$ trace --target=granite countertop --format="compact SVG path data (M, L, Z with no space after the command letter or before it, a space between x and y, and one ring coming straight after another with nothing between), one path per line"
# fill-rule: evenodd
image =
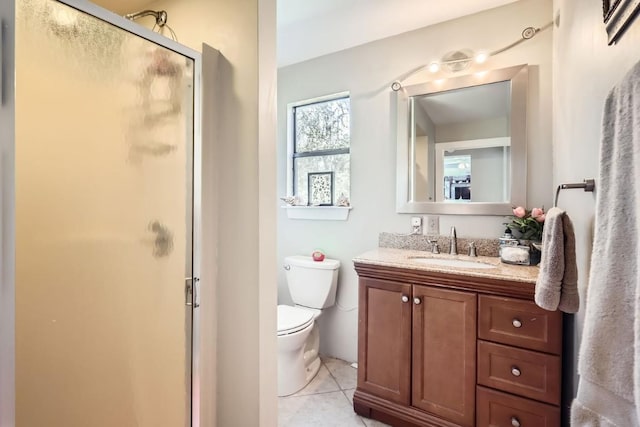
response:
M353 259L353 263L358 263L427 271L442 273L452 273L460 275L506 280L535 284L539 271L538 266L527 266L513 265L502 263L498 257L488 257L484 256L472 257L462 255L434 254L430 252L415 250L386 248L380 247L357 256ZM478 262L495 266L495 268L478 268L420 263L415 257L422 258L433 258L447 260L458 260L470 262Z

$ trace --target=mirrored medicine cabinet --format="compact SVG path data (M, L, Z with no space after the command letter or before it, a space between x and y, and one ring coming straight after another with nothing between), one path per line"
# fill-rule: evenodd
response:
M526 204L526 114L528 71L526 64L404 87L397 93L397 213L410 213L489 215L505 215L511 213L511 206Z

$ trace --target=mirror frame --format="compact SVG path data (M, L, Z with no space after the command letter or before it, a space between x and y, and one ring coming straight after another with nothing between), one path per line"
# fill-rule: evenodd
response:
M528 81L528 68L527 64L482 72L404 87L396 92L397 108L396 194L396 213L450 214L459 215L508 215L512 213L512 206L526 206L527 148L526 126ZM413 157L409 149L412 124L410 120L410 96L425 95L493 83L511 81L511 109L510 113L511 161L510 171L511 187L509 202L480 202L458 203L415 201L409 199L410 177L409 162Z

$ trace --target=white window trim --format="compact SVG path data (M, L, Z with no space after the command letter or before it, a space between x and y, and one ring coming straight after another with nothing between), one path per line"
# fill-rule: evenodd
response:
M294 148L294 111L295 107L342 98L350 97L350 92L345 91L319 97L312 98L287 104L287 162L286 185L287 196L293 196L293 182L294 178L293 174ZM287 214L288 218L293 219L325 220L347 220L351 207L333 206L281 206L287 209Z
M292 219L319 220L347 220L352 207L332 206L282 206L287 212L287 218Z

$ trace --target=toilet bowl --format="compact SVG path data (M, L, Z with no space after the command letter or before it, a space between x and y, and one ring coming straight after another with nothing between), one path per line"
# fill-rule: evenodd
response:
M277 310L278 333L277 337L278 353L278 396L285 396L293 394L305 387L317 373L320 367L319 350L319 333L316 319L321 315L322 309L332 306L335 301L338 271L340 263L336 260L326 259L321 262L314 261L311 257L301 256L291 256L285 258L285 267L288 287L295 306L278 305Z
M316 314L311 310L292 306L278 305L278 335L277 339L278 351L278 396L285 396L293 394L300 390L314 378L320 368L320 360L318 356L319 336L315 322Z

